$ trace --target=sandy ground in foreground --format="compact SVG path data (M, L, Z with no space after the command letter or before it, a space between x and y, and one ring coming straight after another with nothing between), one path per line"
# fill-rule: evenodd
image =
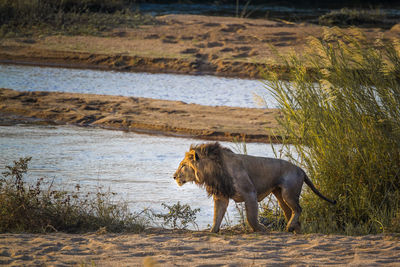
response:
M228 107L224 106L214 107L186 103L179 101L169 101L144 98L86 94L50 92L22 92L0 88L0 117L23 116L23 118L30 118L32 122L63 124L72 124L82 126L91 126L130 131L150 133L159 133L176 136L187 136L211 140L219 140L232 141L235 137L238 141L243 139L249 142L269 142L269 133L278 126L275 117L279 115L279 111L275 109L263 109Z
M256 266L341 266L345 265L356 266L400 266L400 238L393 235L372 235L357 237L334 235L321 235L317 234L303 235L295 235L287 233L250 234L233 235L225 234L219 235L202 232L180 232L165 230L155 230L140 234L84 234L80 235L59 233L51 234L0 234L0 264L14 266L69 266L73 265L88 266Z

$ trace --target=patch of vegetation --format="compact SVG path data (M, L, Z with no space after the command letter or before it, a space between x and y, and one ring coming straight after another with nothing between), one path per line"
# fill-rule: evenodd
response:
M386 18L386 14L382 10L378 9L353 9L343 8L339 10L334 10L324 15L320 16L318 20L320 25L331 26L339 26L343 27L354 26L375 26L384 24Z
M262 203L260 209L259 217L260 223L261 223L266 226L269 230L276 231L281 231L281 232L286 230L286 225L287 223L283 214L283 212L279 206L277 200L271 195L270 194Z
M28 164L31 158L20 158L19 161L14 161L14 166L7 166L2 179L0 179L0 233L9 232L37 232L41 233L62 231L75 233L101 230L101 232L132 232L136 233L144 230L146 221L142 215L130 213L125 203L118 203L116 204L111 201L112 193L98 192L94 194L84 194L79 191L79 186L76 186L76 193L71 193L54 189L51 183L44 188L44 178L38 179L34 185L25 182L24 177L28 170Z
M142 14L133 10L128 3L130 1L116 0L109 1L103 0L86 0L82 1L74 0L0 0L0 37L31 36L35 34L55 34L60 33L70 35L100 35L107 31L117 27L136 27L140 25L157 23L155 19L151 16Z
M199 208L193 209L187 204L182 205L178 200L178 203L172 205L168 205L164 203L162 203L163 208L168 210L168 213L164 214L153 214L157 218L163 219L163 225L173 229L187 229L188 225L191 224L198 229L198 226L195 221L197 216L196 214L201 210Z
M301 202L303 208L302 219L304 232L311 232L357 234L381 233L389 230L399 231L400 195L400 45L396 43L378 41L370 44L360 33L351 37L332 31L325 33L323 39L310 39L309 53L301 58L295 55L285 58L287 69L291 70L291 82L279 80L276 74L270 73L266 84L278 102L283 116L277 119L283 131L279 134L285 137L283 146L284 156L305 169L315 184L324 194L337 200L337 204L333 206L321 200L309 190L304 193ZM309 67L313 68L313 72L307 71Z

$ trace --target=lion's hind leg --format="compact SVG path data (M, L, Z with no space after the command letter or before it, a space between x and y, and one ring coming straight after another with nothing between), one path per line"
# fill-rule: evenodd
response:
M283 211L287 222L289 222L291 218L292 214L292 211L288 205L287 205L282 196L282 193L280 188L276 188L272 193L274 194L278 201L279 205Z
M299 219L302 211L302 209L299 203L299 198L300 192L291 192L295 190L286 189L288 188L283 188L282 191L282 196L285 203L291 210L292 211L290 219L288 222L287 227L287 231L291 232L300 233L301 231L301 227Z

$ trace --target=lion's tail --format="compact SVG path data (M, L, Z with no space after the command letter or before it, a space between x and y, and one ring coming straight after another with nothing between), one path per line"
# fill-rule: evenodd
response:
M335 200L331 200L326 197L319 192L315 187L311 180L310 179L303 170L304 176L304 180L305 182L311 189L316 195L328 202L334 205L337 203Z

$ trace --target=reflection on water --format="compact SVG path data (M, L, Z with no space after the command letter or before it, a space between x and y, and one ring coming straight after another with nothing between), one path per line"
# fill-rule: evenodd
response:
M57 91L83 93L115 95L145 97L168 100L177 100L189 103L193 103L216 106L221 105L243 107L259 107L254 101L254 94L264 97L269 107L276 107L276 102L272 97L268 95L263 83L257 80L252 80L228 78L209 76L137 73L108 71L87 70L10 65L0 65L0 88L8 88L17 90L36 91Z
M212 223L213 204L211 199L207 198L206 192L194 185L188 184L179 188L171 177L190 145L204 142L200 140L146 135L127 132L69 126L44 126L18 125L16 126L0 126L0 171L3 171L4 166L12 164L12 160L17 160L21 157L32 156L32 160L29 167L29 179L35 180L40 177L53 178L55 184L71 191L76 184L80 184L84 190L95 192L97 187L101 185L105 189L118 193L118 197L128 201L132 210L140 210L147 207L162 211L161 202L172 204L179 202L190 204L192 208L202 208L197 221L201 229ZM247 144L248 153L253 155L268 156L273 156L270 145L262 144ZM221 142L236 151L237 147L234 143ZM235 214L233 202L229 210L231 214Z

